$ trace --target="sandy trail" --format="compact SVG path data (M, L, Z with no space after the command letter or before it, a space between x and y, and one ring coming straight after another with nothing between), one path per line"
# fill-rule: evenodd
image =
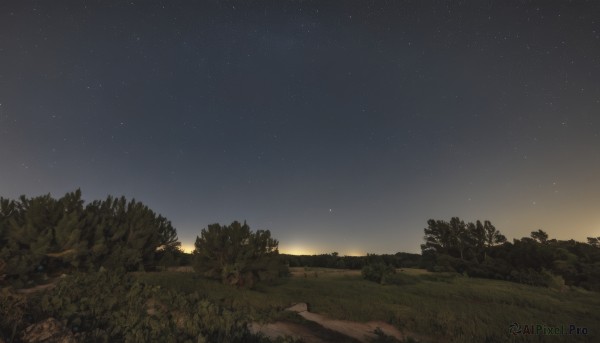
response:
M397 339L401 340L405 337L399 330L392 325L384 322L376 321L365 323L343 320L332 319L320 314L312 313L307 310L307 304L303 303L299 303L285 310L296 312L305 319L316 323L324 328L342 336L348 337L349 341L354 341L366 343L378 337L374 332L378 327L384 333ZM285 322L276 322L262 325L258 324L251 325L252 332L260 332L270 338L274 339L280 336L289 336L302 339L308 343L330 342L332 338L324 337L323 333L315 332L308 327L300 324Z
M397 329L388 323L374 321L366 323L342 320L331 319L322 315L306 311L298 313L305 319L313 321L326 328L338 332L362 342L369 342L378 337L374 332L379 327L386 335L394 337L399 340L403 339L403 334Z
M255 323L250 325L250 331L253 333L259 333L259 332L272 339L282 336L283 337L290 336L296 339L301 339L307 343L326 343L327 341L312 332L306 327L300 324L285 322L274 322L276 323L260 324Z

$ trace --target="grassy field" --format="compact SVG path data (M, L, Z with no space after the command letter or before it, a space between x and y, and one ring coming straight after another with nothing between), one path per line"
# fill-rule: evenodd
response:
M226 287L214 281L202 279L193 273L177 272L141 273L136 275L141 282L185 292L197 292L230 308L247 313L253 321L266 322L282 319L290 320L289 314L281 314L283 309L295 303L308 302L310 311L339 319L358 321L382 320L396 326L407 335L427 341L456 342L495 342L518 341L547 342L600 341L600 294L579 289L569 289L561 291L494 280L470 278L454 274L429 273L423 270L407 269L400 271L389 280L390 284L382 285L363 280L359 272L319 268L292 268L292 276L271 285L260 284L253 290ZM546 327L564 326L567 331L571 324L587 329L588 335L511 335L508 328L514 321L522 325L540 325Z

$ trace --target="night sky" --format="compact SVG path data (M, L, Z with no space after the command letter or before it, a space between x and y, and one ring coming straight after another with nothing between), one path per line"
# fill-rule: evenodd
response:
M85 201L123 195L141 201L173 222L186 249L206 225L246 219L252 229L270 229L282 252L347 254L419 252L426 220L458 216L467 221L489 219L510 240L543 228L551 238L583 240L600 234L600 1L323 1L308 1L148 1L0 1L0 196L12 198L50 193L57 197L81 187Z

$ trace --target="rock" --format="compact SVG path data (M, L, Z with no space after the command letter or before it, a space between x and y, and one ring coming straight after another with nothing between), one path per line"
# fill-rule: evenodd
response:
M26 343L76 343L77 341L72 332L56 319L52 318L47 319L27 327L22 334L22 341Z
M286 309L288 311L292 311L298 313L308 311L308 305L305 303L298 303Z

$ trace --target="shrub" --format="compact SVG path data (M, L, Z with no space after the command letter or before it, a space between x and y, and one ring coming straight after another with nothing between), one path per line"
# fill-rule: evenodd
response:
M198 341L244 341L252 338L246 326L246 320L241 314L232 312L210 302L197 293L185 294L163 289L159 286L149 286L135 280L133 276L117 272L100 272L87 274L79 274L61 281L56 288L41 296L39 306L45 315L63 320L69 329L81 336L84 341L118 341L125 342L164 341L181 342L189 340Z
M12 341L18 331L28 324L27 315L29 308L26 297L23 295L15 293L8 288L0 289L0 341L5 338L9 341ZM7 337L3 337L2 332Z
M201 236L196 238L195 247L193 254L193 264L195 271L205 276L221 280L225 284L251 288L257 280L272 280L278 277L287 275L288 271L287 266L278 254L278 241L272 238L269 230L263 230L251 231L249 226L236 221L228 226L222 226L218 224L213 224L202 230Z
M362 274L363 278L367 279L367 280L376 282L381 284L385 284L386 278L387 277L395 273L393 266L387 265L381 262L371 264L367 265L362 269Z

